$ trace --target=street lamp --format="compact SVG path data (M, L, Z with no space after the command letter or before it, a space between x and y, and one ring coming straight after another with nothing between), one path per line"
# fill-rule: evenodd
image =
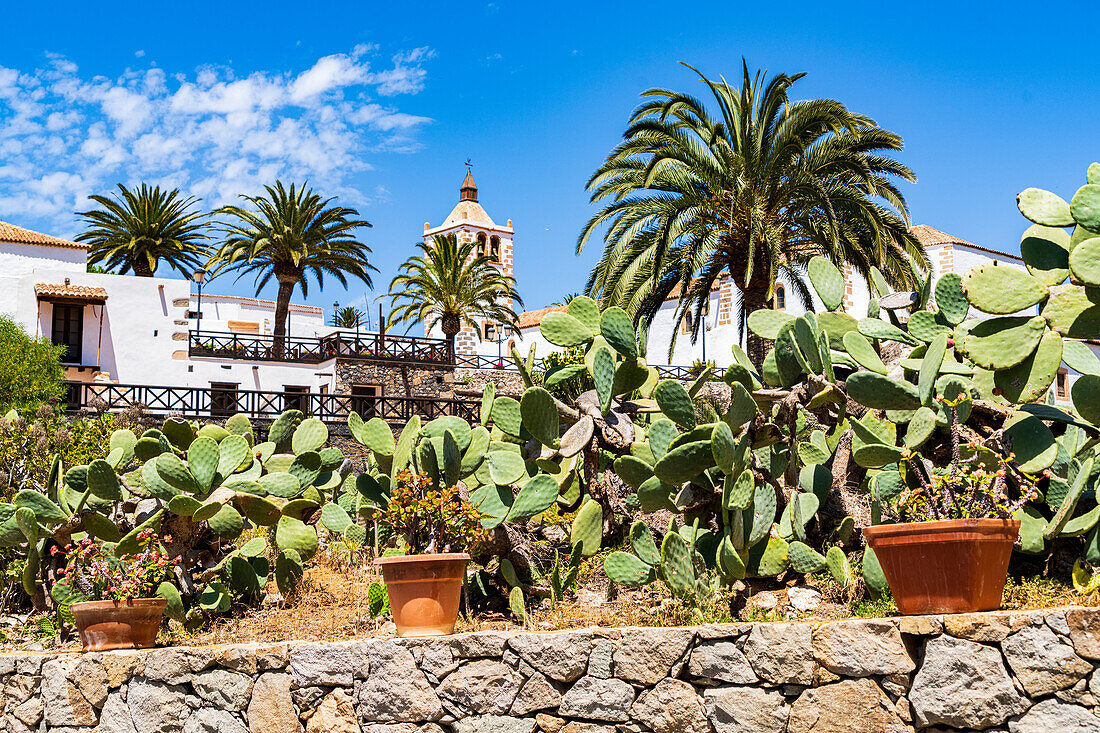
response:
M334 327L338 327L338 317L339 305L338 301L333 301L333 320L332 324Z
M201 318L202 316L201 305L202 285L206 275L207 274L205 270L200 268L194 272L193 277L194 282L196 282L198 291L197 302L196 333L197 332L201 331Z

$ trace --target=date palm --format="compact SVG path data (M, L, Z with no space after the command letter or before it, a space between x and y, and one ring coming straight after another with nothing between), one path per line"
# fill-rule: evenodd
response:
M435 236L431 242L417 243L421 253L408 259L390 285L391 317L393 324L421 322L429 329L439 326L446 337L453 354L455 338L465 323L480 333L475 317L508 324L514 328L518 327L518 319L513 305L523 306L513 278L504 274L486 255L475 256L476 242L459 243L455 234Z
M87 263L94 266L101 263L106 270L125 274L131 271L137 276L153 277L161 261L189 278L210 253L205 232L207 214L193 209L200 199L194 197L184 198L177 188L169 191L143 184L133 189L118 183L118 192L112 196L92 195L88 197L103 208L78 213L88 228L76 237L76 241L91 243Z
M332 205L333 198L324 199L309 188L292 184L287 189L279 180L272 186L265 186L266 195L253 196L241 195L250 207L226 206L217 211L231 219L220 227L225 239L210 260L211 274L216 275L228 269L239 270L238 278L254 273L257 293L274 278L278 284L273 340L275 355L282 354L290 302L295 287L300 287L303 296L308 295L308 277L312 276L323 289L325 275L331 276L347 288L347 275L357 278L370 287L372 283L370 272L377 270L367 261L372 249L356 239L354 231L372 224L359 218L355 209Z
M365 320L363 313L356 308L348 306L340 309L334 313L333 320L333 326L344 328L358 328Z
M778 277L783 275L808 307L811 297L804 278L806 261L821 254L839 265L846 263L864 277L877 266L894 287L908 287L914 282L910 262L927 268L926 253L908 229L908 209L896 180L915 181L912 171L888 155L902 149L902 138L832 99L789 100L789 89L805 74L751 75L744 61L740 89L698 74L716 103L713 112L694 96L665 89L650 89L631 117L624 138L587 182L592 202L605 204L585 225L576 244L578 253L597 232L602 232L606 249L587 281L588 291L606 305L622 305L643 325L651 323L662 303L678 293L676 323L686 317L696 338L712 288L727 275L739 292L740 322L753 310L768 307ZM765 344L750 332L746 346L753 363L762 364Z

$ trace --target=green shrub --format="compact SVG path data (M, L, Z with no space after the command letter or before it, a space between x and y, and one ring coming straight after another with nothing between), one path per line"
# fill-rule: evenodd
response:
M55 345L43 338L32 338L11 318L0 314L0 416L14 409L23 414L33 413L40 405L60 398L64 393L64 369L60 363L65 347Z

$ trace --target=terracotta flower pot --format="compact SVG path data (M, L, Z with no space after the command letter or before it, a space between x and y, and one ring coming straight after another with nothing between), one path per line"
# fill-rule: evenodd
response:
M168 600L161 598L139 598L121 601L113 600L78 602L70 606L85 651L99 651L117 649L144 648L153 647Z
M900 613L904 615L971 612L994 610L1000 607L1012 548L1019 532L1019 520L983 519L956 519L952 520L876 525L863 528L863 534L879 561Z
M449 635L454 632L458 614L462 584L469 555L462 553L447 553L378 558L373 562L381 567L393 617L400 637Z

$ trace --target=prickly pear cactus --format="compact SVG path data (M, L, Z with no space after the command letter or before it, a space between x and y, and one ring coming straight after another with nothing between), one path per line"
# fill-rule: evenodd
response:
M319 421L290 410L273 421L267 442L256 444L252 423L242 415L231 416L224 425L204 425L169 417L159 429L147 429L139 437L129 430L118 430L110 437L107 456L57 473L46 494L24 489L8 504L0 504L0 545L11 548L25 546L29 562L39 571L24 578L25 589L33 596L42 588L62 607L71 596L66 582L57 572L65 556L42 557L46 545L62 547L86 537L104 543L118 556L136 553L138 533L149 527L171 537L168 554L184 559L169 582L162 583L157 593L169 599L169 616L197 621L203 614L227 610L234 599L253 600L263 596L273 573L280 592L290 593L319 545L318 526L338 537L354 526L343 508L331 502L344 482L344 457L338 449L325 447L329 430Z

